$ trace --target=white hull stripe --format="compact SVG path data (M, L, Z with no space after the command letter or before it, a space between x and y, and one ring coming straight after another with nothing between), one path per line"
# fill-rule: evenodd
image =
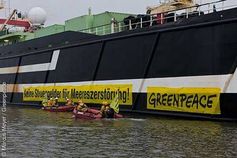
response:
M237 89L232 87L231 91L227 90L230 89L225 90L226 84L232 75L233 74L228 74L230 75L222 75L200 76L179 77L165 78L158 78L142 79L120 80L111 80L99 81L77 82L55 83L30 84L26 84L8 85L8 92L16 92L20 93L23 92L23 87L44 86L73 86L88 85L119 84L132 84L133 88L133 92L136 93L142 92L143 93L147 92L147 87L165 87L180 88L184 87L201 88L220 88L222 93L237 93Z
M231 93L235 93L237 90L237 67L234 73L230 78L228 84L228 86L226 86L227 92Z
M53 53L52 59L50 63L35 64L31 65L20 66L10 67L0 68L0 75L3 74L12 74L19 73L36 72L42 71L55 70L56 68L57 63L59 56L60 50L55 50Z

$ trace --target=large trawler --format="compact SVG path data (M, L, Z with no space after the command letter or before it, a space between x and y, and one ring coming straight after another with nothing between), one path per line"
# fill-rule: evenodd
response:
M92 15L90 9L87 15L65 21L65 25L55 25L43 28L41 24L45 20L41 16L45 12L39 8L35 8L31 14L39 16L40 19L27 20L15 9L8 19L0 19L2 24L0 42L0 81L7 83L7 100L8 104L40 106L45 94L49 97L58 97L60 102L64 102L66 97L76 101L80 99L92 106L98 107L103 101L111 101L118 95L121 110L129 112L201 118L237 120L237 74L236 70L237 62L237 8L230 6L226 7L223 0L198 5L191 0L169 0L158 6L147 7L147 14L134 15L110 12ZM21 26L22 32L17 31L8 26Z

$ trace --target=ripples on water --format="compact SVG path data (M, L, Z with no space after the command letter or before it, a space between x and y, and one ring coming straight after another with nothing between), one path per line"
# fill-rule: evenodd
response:
M43 111L38 109L24 108L8 107L7 115L8 139L7 137L8 153L8 157L25 157L82 157L92 158L96 157L100 158L113 157L131 158L160 157L237 157L237 123L230 123L203 121L193 121L177 119L170 119L158 117L144 117L126 118L118 120L74 120L71 113L52 113Z

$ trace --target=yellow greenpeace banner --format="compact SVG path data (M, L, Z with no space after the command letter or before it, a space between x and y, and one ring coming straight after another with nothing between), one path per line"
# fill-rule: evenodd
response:
M58 98L59 102L65 102L67 97L68 98L69 98L76 102L76 101L81 100L86 103L101 103L104 101L110 102L118 95L120 104L132 105L132 85L117 85L115 84L111 85L94 85L72 86L48 86L28 87L24 87L23 90L23 100L26 101L42 101L46 93L49 98L53 97L54 98Z
M220 94L221 90L218 88L173 88L153 87L148 87L147 90L147 109L158 110L168 111L187 112L192 113L213 114L221 114L220 107L220 100L219 102Z

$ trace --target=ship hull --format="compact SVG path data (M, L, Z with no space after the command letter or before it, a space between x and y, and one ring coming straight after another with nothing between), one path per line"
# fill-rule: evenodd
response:
M72 94L72 87L75 89L81 86L89 86L96 90L100 86L106 90L109 86L120 88L127 86L128 91L129 101L121 102L121 109L127 111L141 113L147 113L165 115L184 116L200 118L222 118L237 119L237 74L236 70L237 60L237 30L237 21L236 17L237 9L227 10L222 12L195 18L171 25L148 28L99 37L95 37L85 40L64 46L60 46L32 51L26 53L6 55L0 59L0 81L8 84L7 88L8 94L7 101L11 104L26 105L24 104L40 105L40 100L30 98L25 94L25 88L42 87L69 88ZM193 94L192 99L200 96L199 100L206 98L199 95L208 95L209 93L217 96L216 101L211 100L200 110L194 107L194 100L191 108L188 104L190 96L187 96L184 106L181 100L175 105L168 101L164 97L173 96L175 100L175 94L187 94ZM96 101L92 99L84 98L87 102L93 106L98 106L105 99L102 97ZM211 107L215 109L208 109L214 111L205 111L205 107ZM162 95L164 100L160 101L158 98L157 95ZM157 97L149 100L153 94ZM76 96L75 100L84 99ZM51 41L43 41L48 44ZM204 105L201 100L200 105ZM195 106L199 106L197 102Z

